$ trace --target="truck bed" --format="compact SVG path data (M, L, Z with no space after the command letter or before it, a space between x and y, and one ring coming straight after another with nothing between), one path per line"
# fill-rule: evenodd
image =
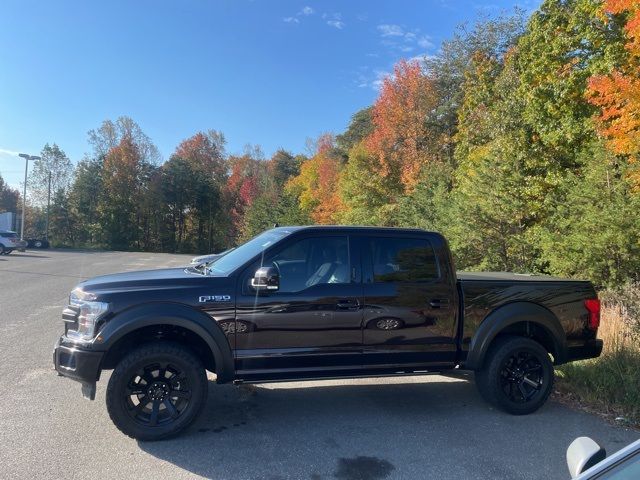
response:
M584 299L596 297L596 292L589 281L566 279L551 276L518 274L506 272L457 272L459 294L461 296L464 318L460 345L463 356L468 351L471 339L489 314L498 307L515 302L525 302L537 304L552 312L559 321L566 335L567 348L581 346L593 334L586 329L588 314L584 306Z

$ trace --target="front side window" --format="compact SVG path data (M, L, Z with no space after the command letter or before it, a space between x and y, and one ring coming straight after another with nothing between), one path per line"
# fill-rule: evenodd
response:
M323 284L342 284L350 282L350 265L348 239L345 235L336 237L310 238L302 239L291 244L264 261L263 265L272 265L277 268L280 278L280 286L279 291L286 293L298 292L310 287Z
M372 265L373 279L374 283L429 281L439 278L439 272L434 250L429 241L425 239L381 237L370 239L368 243L369 255Z

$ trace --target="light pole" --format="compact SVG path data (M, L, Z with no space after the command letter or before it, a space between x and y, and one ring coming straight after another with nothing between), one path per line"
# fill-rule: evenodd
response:
M25 173L23 191L23 200L22 211L21 226L20 239L24 241L24 227L26 211L26 193L27 183L28 165L28 161L31 160L33 161L42 159L40 158L42 157L20 153L19 156L25 159Z

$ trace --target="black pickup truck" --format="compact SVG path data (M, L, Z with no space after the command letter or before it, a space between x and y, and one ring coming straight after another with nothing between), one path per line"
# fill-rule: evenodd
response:
M147 441L175 435L195 419L207 399L207 370L214 374L218 383L272 381L432 373L458 369L473 370L479 391L486 400L512 414L526 414L537 410L546 400L553 386L554 365L600 355L603 343L596 338L601 306L590 282L504 273L456 273L446 240L440 234L416 229L314 226L273 228L261 234L203 268L186 267L106 275L85 281L75 288L63 313L65 329L54 350L54 365L59 374L81 382L83 395L93 400L101 371L113 369L106 391L107 410L116 426L126 435Z

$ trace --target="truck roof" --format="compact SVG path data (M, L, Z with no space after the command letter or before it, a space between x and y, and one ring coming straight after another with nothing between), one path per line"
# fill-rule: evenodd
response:
M386 231L391 232L395 231L400 232L429 233L433 233L437 234L437 232L432 232L417 228L391 227L367 226L339 225L298 225L296 226L279 226L274 228L274 230L296 231L305 230L333 230L356 231Z

